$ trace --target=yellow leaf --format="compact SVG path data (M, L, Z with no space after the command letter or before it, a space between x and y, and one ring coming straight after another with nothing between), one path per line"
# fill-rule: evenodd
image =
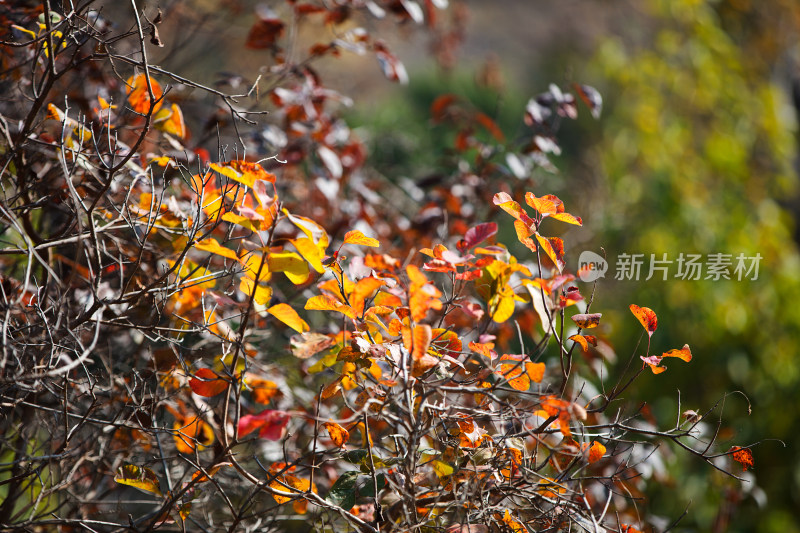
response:
M325 268L321 262L322 256L319 249L310 238L298 238L290 241L307 262L319 273L325 273Z
M239 289L248 296L253 296L253 292L255 289L254 302L260 305L266 305L270 302L272 295L272 288L255 284L254 280L248 277L242 277L240 283Z
M302 333L309 331L310 327L297 313L292 307L284 303L279 303L269 308L268 312L276 318L296 331Z
M297 253L284 251L282 252L271 252L268 257L269 269L274 272L282 272L288 277L290 281L296 285L304 283L308 280L309 274L309 270L308 263L300 256Z
M157 476L151 469L130 464L126 464L119 467L114 478L115 483L131 486L145 492L161 496L162 494Z
M311 298L306 302L305 309L308 310L337 311L352 319L355 318L355 311L349 306L337 301L330 297L325 295L319 295Z
M235 251L221 246L214 238L209 238L195 243L194 247L199 250L208 252L238 261L239 259Z
M432 461L432 466L434 471L439 478L443 478L452 475L455 469L450 465L444 462L437 460Z

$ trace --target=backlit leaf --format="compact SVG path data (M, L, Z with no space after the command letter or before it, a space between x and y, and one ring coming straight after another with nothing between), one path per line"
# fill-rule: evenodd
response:
M267 409L256 415L245 415L240 418L238 428L238 434L240 438L256 430L259 430L259 437L269 440L281 440L290 419L290 414L284 411Z
M680 359L686 362L690 362L692 359L692 355L688 344L686 344L680 349L673 349L666 352L662 354L662 357L675 357Z
M657 316L650 308L644 307L640 307L634 304L630 304L630 310L639 321L650 336L654 333L657 328Z
M213 397L225 391L228 386L228 382L211 369L207 368L200 368L189 381L190 387L194 393L204 397Z
M743 448L738 446L734 446L728 451L732 453L732 457L734 461L738 462L742 465L743 471L745 471L754 466L754 462L752 453L749 448Z
M155 473L150 469L146 467L141 467L131 464L126 464L119 467L114 478L115 483L131 486L145 492L157 495L162 496L159 480Z
M150 112L151 102L150 95L147 84L147 77L143 72L134 77L130 77L126 82L126 92L128 96L128 101L134 111L141 114L146 114ZM154 79L150 78L150 84L153 94L154 99L152 112L157 111L161 105L160 99L163 93L160 85Z

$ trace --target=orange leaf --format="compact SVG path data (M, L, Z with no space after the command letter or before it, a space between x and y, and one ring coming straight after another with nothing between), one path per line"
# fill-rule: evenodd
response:
M639 321L648 333L649 337L653 334L657 328L657 316L650 308L644 307L640 307L634 304L630 304L630 310Z
M135 112L142 114L146 114L151 112L151 101L147 83L147 77L143 72L136 76L128 78L126 82L126 92L128 96L128 101ZM157 111L161 105L160 99L163 93L159 84L150 77L150 83L155 101L153 104L152 112Z
M379 241L373 238L367 237L361 232L357 230L353 230L346 233L344 240L344 244L353 244L366 246L371 247L379 247L380 245Z
M375 293L386 282L371 276L359 280L355 285L350 295L349 301L357 316L362 316L364 312L365 301Z
M256 403L267 404L275 397L281 394L277 384L269 380L258 378L248 378L247 381L248 386L252 388L253 399Z
M214 439L213 429L201 419L197 417L187 417L177 421L172 425L175 432L174 438L177 450L182 453L189 454L194 453L196 449L200 449L213 443Z
M234 160L220 164L214 163L208 164L212 169L229 178L253 189L256 180L263 180L271 182L275 182L275 176L265 171L260 164L241 160Z
M545 252L560 272L562 271L565 265L563 258L565 254L562 240L557 237L544 237L536 233L535 235L540 245Z
M273 316L299 333L304 333L310 330L309 326L298 314L292 307L284 303L279 303L269 308L268 312Z
M679 349L673 349L669 351L662 354L662 357L675 357L680 359L686 362L690 362L692 359L692 355L688 344L685 344L683 348Z
M593 441L588 451L588 463L594 463L598 461L605 455L606 451L606 447L602 444L596 441Z
M228 386L228 382L211 369L207 368L200 368L189 381L190 387L195 394L205 397L212 397L217 395L226 390Z
M545 363L539 363L525 362L527 376L535 383L540 383L543 379L544 373L546 368Z
M556 215L557 211L557 207L554 202L546 197L536 197L533 193L529 192L525 196L526 202L528 205L544 216Z
M589 314L575 314L570 318L577 324L579 328L586 329L590 329L598 326L602 313L593 313ZM589 348L584 348L584 351L588 349Z
M335 445L342 448L349 439L349 432L345 428L340 425L336 423L331 422L327 422L323 424L330 436Z
M497 141L502 142L506 139L502 131L498 126L490 117L483 113L477 113L475 117L478 123L486 129Z
M506 379L512 388L519 391L527 391L530 387L531 379L524 371L524 361L528 359L527 355L515 355L505 354L500 357L499 372Z
M749 448L742 448L738 446L734 446L728 451L732 453L733 460L741 464L744 471L754 466L754 462L752 453Z

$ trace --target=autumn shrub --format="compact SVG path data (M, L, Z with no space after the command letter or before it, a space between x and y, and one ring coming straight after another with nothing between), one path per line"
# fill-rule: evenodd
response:
M15 5L3 13L1 125L2 308L0 526L19 530L356 531L635 531L667 526L640 509L644 486L670 479L666 463L674 452L686 453L730 476L753 465L751 445L728 447L718 444L723 400L701 412L677 409L675 421L657 422L645 406L623 401L630 387L649 387L670 361L692 361L688 345L659 354L649 348L658 325L654 310L631 304L631 318L643 325L642 342L618 358L593 302L598 285L589 266L572 274L565 261L564 228L583 224L556 196L528 190L533 169L552 169L559 124L587 111L599 119L603 100L591 86L550 87L518 112L526 133L509 140L493 118L451 93L433 102L430 121L452 131L450 151L459 159L448 174L417 183L371 169L365 144L340 116L351 99L326 86L316 67L352 53L371 58L389 81L404 83L409 75L381 36L393 27L374 23L382 18L401 28L424 25L442 65L449 66L463 29L464 7L442 1L288 2L260 11L240 46L262 51L268 66L238 95L184 77L149 60L168 38L158 30L174 13L169 5L143 11L132 1L126 17L108 20L100 3ZM527 253L515 258L498 236L515 234Z

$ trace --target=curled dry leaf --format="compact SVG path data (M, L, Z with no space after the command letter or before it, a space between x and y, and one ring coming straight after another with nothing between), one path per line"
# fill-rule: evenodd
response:
M603 313L593 313L589 314L575 314L570 318L577 324L579 328L586 329L590 329L598 326ZM584 348L585 351L588 348Z

